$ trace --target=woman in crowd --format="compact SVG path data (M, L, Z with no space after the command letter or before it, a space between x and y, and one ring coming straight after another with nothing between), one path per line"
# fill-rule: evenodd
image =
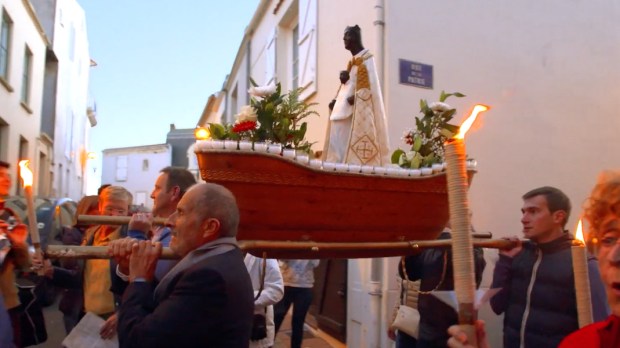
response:
M89 226L79 224L77 219L79 215L99 215L98 201L98 195L84 196L78 203L73 223L73 227L64 227L61 234L61 239L64 245L80 245L84 238L85 231ZM61 299L59 303L59 309L63 314L63 318L67 335L79 321L81 313L81 308L83 300L83 290L80 288L67 288L63 290ZM60 266L65 269L70 270L80 271L84 263L74 259L61 259Z
M291 305L293 305L291 348L300 348L303 340L303 329L306 315L312 302L312 290L314 283L314 270L319 264L320 260L280 260L280 268L284 282L284 296L282 300L276 304L274 308L275 316L275 328L277 333Z
M110 340L116 333L116 325L117 321L115 311L117 303L114 294L110 291L111 283L109 260L85 260L83 270L67 269L60 267L52 267L49 261L35 257L32 264L37 268L42 268L45 276L51 278L54 285L67 288L82 290L83 294L83 301L78 305L80 316L90 311L106 320L100 332L102 338ZM99 215L114 216L127 216L133 197L127 190L119 186L109 186L104 189L99 196ZM107 246L110 241L125 237L127 233L127 226L98 225L90 227L86 230L82 245L91 246Z

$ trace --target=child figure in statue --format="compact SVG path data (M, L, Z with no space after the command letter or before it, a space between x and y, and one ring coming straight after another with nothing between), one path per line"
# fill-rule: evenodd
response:
M329 103L330 115L330 120L339 120L349 118L351 117L353 111L354 95L353 97L354 87L350 82L350 73L346 70L340 71L339 79L341 83L335 98Z

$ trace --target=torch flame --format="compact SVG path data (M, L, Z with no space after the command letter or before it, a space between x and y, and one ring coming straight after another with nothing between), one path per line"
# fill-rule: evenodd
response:
M33 174L31 170L30 170L28 166L29 164L29 160L23 160L18 163L20 170L20 176L23 182L23 184L24 188L29 186L32 187L33 181Z
M585 243L582 226L582 221L581 218L578 222L575 234L575 239L577 239L584 243Z
M485 105L480 104L476 104L473 109L471 113L468 117L462 124L459 129L459 131L454 137L454 138L459 139L464 139L464 137L467 132L470 128L476 119L479 113L486 111L490 108L489 107Z

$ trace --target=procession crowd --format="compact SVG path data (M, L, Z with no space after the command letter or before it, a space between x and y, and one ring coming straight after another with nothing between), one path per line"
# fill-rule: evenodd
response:
M216 347L272 347L277 332L292 305L291 347L301 347L305 317L312 301L313 273L320 260L281 260L257 258L240 250L236 241L239 214L234 195L222 186L206 183L197 184L193 175L184 168L167 167L162 169L152 192L153 212L133 214L128 225L106 225L84 226L77 223L77 215L128 216L133 197L124 187L104 185L97 196L87 196L78 202L75 227L63 230L62 239L66 245L106 246L112 259L79 261L67 259L56 265L38 253L28 257L27 227L20 223L10 226L6 223L13 212L2 206L2 232L10 241L10 251L2 264L0 314L0 348L30 346L29 330L23 330L24 305L20 305L15 284L15 266L30 270L50 279L54 285L64 289L59 305L67 335L88 311L105 320L98 333L103 340L117 338L121 347L157 347L206 345ZM0 162L0 197L5 197L11 185L7 162ZM163 247L170 247L180 260L158 260ZM155 217L167 218L166 225L159 226L153 223Z
M119 347L270 347L289 307L293 306L291 347L301 347L304 321L312 300L313 271L319 264L319 260L278 260L257 258L240 250L236 238L240 218L235 196L227 189L214 183L197 183L190 172L183 168L165 167L154 184L152 213L133 213L128 225L81 226L77 223L63 234L63 243L107 247L111 260L64 261L55 265L38 252L29 258L26 225L11 223L11 212L0 204L0 257L0 348L25 346L22 313L15 284L15 268L31 268L65 291L59 306L64 315L65 328L68 334L88 312L105 320L98 333L103 340L118 337ZM499 290L490 300L493 312L504 315L503 346L508 348L585 347L620 347L620 172L604 172L585 205L585 217L596 240L597 255L588 257L588 265L593 324L580 329L571 251L574 238L565 229L572 207L568 196L557 188L547 186L534 189L522 195L522 236L510 238L513 247L499 251L499 259L494 269L492 287ZM437 292L454 290L452 255L450 249L429 249L401 259L399 271L402 280L401 303L396 312L398 319L401 307L413 308L420 318L403 324L393 321L387 334L396 341L396 348L425 347L488 347L484 323L476 321L475 343L458 325L458 312L435 296ZM385 119L383 108L371 54L362 46L360 27L346 27L343 42L353 56L346 70L341 73L341 87L333 103L325 152L329 161L386 164L379 159L388 155ZM106 186L95 196L84 197L78 204L77 214L127 216L133 197L123 186ZM7 163L0 161L0 197L6 197L11 184ZM475 248L474 260L478 287L486 264L482 249ZM170 247L180 260L159 260L163 247ZM167 219L164 226L154 225L154 217ZM451 233L448 225L439 238L448 239ZM357 145L361 139L366 142L363 149Z
M499 250L499 259L495 265L491 289L498 291L490 299L491 308L497 314L503 314L503 347L620 347L620 247L617 242L620 232L620 172L603 174L586 203L584 219L589 223L597 243L598 259L590 254L587 263L593 324L580 330L577 297L571 252L574 238L564 229L571 210L570 200L561 190L548 186L535 189L523 194L522 216L523 236L506 238L512 242L512 248ZM468 340L464 330L459 325L457 311L430 293L435 290L454 290L451 250L431 249L416 255L403 258L400 274L403 279L401 304L418 309L420 319L414 330L392 326L387 334L396 339L396 348L425 347L489 347L483 321L476 322L477 344ZM481 250L475 249L476 279L478 286L485 265ZM440 238L448 238L448 232L444 232ZM418 282L412 289L411 282ZM412 303L408 298L416 298Z

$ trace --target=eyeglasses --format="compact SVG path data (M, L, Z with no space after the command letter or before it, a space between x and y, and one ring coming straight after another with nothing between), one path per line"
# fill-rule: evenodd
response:
M610 236L606 236L608 237L601 238L600 241L601 245L607 247L612 247L617 244L620 237Z
M104 214L109 214L116 213L120 215L127 215L128 211L128 209L114 207L112 206L104 206Z

